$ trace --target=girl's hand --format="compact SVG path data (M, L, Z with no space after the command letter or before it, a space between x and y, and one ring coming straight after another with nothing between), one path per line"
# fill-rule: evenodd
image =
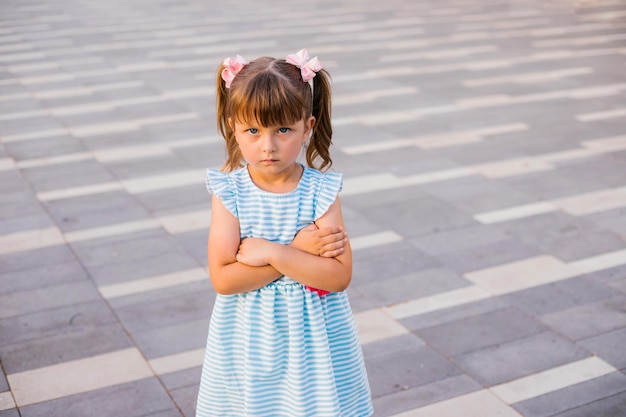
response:
M299 231L292 242L288 245L290 246L317 256L332 258L344 253L344 247L348 241L347 235L341 226L333 227L324 227L320 229L313 222Z
M257 267L269 265L268 261L272 243L262 238L246 238L241 241L238 252L236 256L236 260L241 263L244 264Z

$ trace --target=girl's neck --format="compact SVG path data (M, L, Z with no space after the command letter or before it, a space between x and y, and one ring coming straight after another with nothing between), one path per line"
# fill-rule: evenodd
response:
M294 163L292 168L278 174L268 174L257 171L249 165L246 166L250 178L255 185L262 190L274 193L286 193L292 191L297 187L304 172L304 167L298 163Z

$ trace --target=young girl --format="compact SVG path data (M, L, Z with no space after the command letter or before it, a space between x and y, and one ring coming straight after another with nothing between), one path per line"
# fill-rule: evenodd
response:
M212 217L208 246L209 271L213 285L218 294L212 314L197 404L197 417L366 417L372 414L370 392L356 328L345 290L350 283L352 270L350 245L343 231L344 226L338 194L342 187L342 175L335 173L325 173L313 168L328 169L332 163L329 152L332 132L330 120L331 109L329 76L317 58L309 59L305 49L284 59L261 57L247 64L240 56L226 59L218 69L217 86L217 116L219 128L226 141L228 158L222 171L208 169L207 188L212 194ZM308 167L296 162L304 148Z

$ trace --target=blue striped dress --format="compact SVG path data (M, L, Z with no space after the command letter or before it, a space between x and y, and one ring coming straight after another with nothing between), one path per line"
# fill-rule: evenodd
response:
M288 277L283 277L257 290L233 295L218 295L212 313L197 403L197 417L367 417L373 413L369 386L353 315L345 291L321 296ZM220 198L226 208L239 219L241 238L258 237L284 244L290 243L298 230L321 217L335 200L342 186L342 175L337 173L323 173L306 167L297 188L286 194L276 194L259 189L252 181L246 167L227 174L211 169L207 171L207 189Z

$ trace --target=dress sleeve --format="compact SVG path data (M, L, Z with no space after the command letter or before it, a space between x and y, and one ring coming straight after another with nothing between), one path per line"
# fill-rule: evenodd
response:
M324 215L335 201L343 186L343 175L339 173L330 172L323 175L317 199L314 216L316 220Z
M238 218L238 214L236 200L236 192L235 185L231 178L225 173L216 169L208 169L206 177L206 186L209 193L215 195L220 199L227 210L237 218Z

